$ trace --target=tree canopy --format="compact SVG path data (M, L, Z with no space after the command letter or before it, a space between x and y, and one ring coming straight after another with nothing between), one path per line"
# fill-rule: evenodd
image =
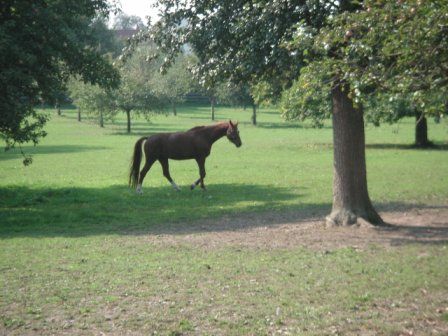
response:
M85 81L105 87L116 87L119 82L119 74L98 50L92 22L98 15L107 15L110 8L107 1L103 0L82 1L74 0L57 1L53 0L28 1L4 0L0 10L0 121L0 132L6 143L6 148L29 141L36 143L45 133L42 128L48 117L35 111L34 106L40 101L53 102L63 89L70 74L77 74Z
M139 35L134 44L146 39L154 41L165 55L165 65L173 62L178 53L187 42L199 59L196 70L205 85L217 83L223 78L227 78L236 83L242 82L249 83L253 80L271 79L277 76L286 82L297 77L299 68L304 65L302 55L291 53L285 46L285 42L291 41L296 24L303 21L316 29L322 27L330 14L349 6L347 1L327 1L311 0L298 3L291 1L234 1L230 0L210 1L159 0L158 5L162 15L151 31ZM130 51L134 45L130 45Z
M191 55L187 55L181 52L178 56L174 65L167 70L163 75L158 68L160 64L155 68L150 80L150 84L154 91L161 101L163 101L165 105L171 106L174 114L177 114L176 106L185 100L185 95L198 86L195 82L190 70L191 66L196 63L196 59Z
M345 12L331 18L328 25L315 34L307 27L302 25L297 27L294 38L287 46L291 51L303 54L308 60L309 66L305 68L289 90L284 91L281 103L284 116L290 119L299 119L312 118L316 125L321 125L323 119L327 117L331 98L323 88L332 84L334 78L342 79L349 90L348 94L358 106L362 106L367 120L377 125L381 122L394 122L403 116L412 114L416 116L416 135L415 144L424 147L432 144L427 140L425 114L432 114L436 116L445 111L447 101L448 67L447 17L448 7L446 1L434 1L428 2L413 0L411 1L364 1L362 10L352 12Z

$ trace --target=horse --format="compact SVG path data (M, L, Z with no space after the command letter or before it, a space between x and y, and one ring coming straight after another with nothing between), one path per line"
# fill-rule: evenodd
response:
M180 189L170 176L168 159L179 160L195 159L198 165L200 178L191 185L190 189L192 190L200 183L201 188L205 191L204 179L206 175L205 166L205 160L210 154L212 145L218 140L224 136L237 147L241 147L242 143L239 135L238 122L234 123L230 120L227 122L223 122L212 125L204 126L198 126L184 132L161 133L142 137L135 143L133 156L131 162L129 177L129 185L136 188L138 194L142 194L142 184L144 179L154 162L158 160L162 167L164 176L171 184L176 191L180 191ZM139 173L142 156L142 143L144 142L143 149L146 160L145 165Z

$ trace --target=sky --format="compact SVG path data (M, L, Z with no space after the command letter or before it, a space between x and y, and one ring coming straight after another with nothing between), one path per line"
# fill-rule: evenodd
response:
M157 19L157 12L155 8L152 8L152 6L157 0L117 0L116 2L121 3L121 8L123 12L129 15L133 15L140 16L145 24L146 22L146 16L151 16L151 22L154 23ZM110 22L113 22L113 16L112 14ZM109 0L110 3L113 3L113 1Z

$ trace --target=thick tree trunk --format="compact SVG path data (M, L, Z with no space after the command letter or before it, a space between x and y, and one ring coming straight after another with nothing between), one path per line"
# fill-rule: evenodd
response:
M427 121L427 120L423 113L419 112L416 111L416 115L415 113L416 118L415 139L415 146L418 147L428 147L432 145L432 143L428 140Z
M99 120L100 127L103 128L104 126L103 111L100 111Z
M130 133L131 131L131 117L130 113L131 111L129 110L124 111L126 112L127 122L127 133Z
M177 111L175 102L172 102L172 107L173 115L176 116L177 116Z
M332 113L333 125L334 163L333 194L333 205L331 214L327 218L327 225L348 225L359 224L366 222L376 225L384 224L381 218L373 207L368 194L366 170L365 149L365 139L363 113L362 108L355 108L352 101L347 95L347 91L342 91L339 85L332 89L332 97L333 109Z
M78 121L79 122L81 122L81 109L78 107L77 111Z
M212 97L211 100L211 120L214 121L215 119L215 97Z
M253 111L251 119L252 120L252 124L255 125L257 124L257 115L256 111L257 109L256 104L253 104L252 107L252 111Z

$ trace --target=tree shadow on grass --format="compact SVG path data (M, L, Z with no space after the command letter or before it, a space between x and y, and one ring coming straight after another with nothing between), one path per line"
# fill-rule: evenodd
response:
M124 186L114 186L103 188L63 188L55 189L47 188L33 189L25 187L0 187L0 233L0 237L31 236L87 236L107 233L126 234L138 232L147 233L161 230L166 225L173 227L189 226L185 223L204 218L214 218L224 215L235 215L241 211L258 212L264 210L280 210L286 207L285 202L300 197L300 195L290 193L287 189L264 186L229 184L210 184L206 193L200 190L189 191L188 186L184 186L181 192L175 192L169 185L161 187L145 187L143 195L136 195L134 191Z
M263 111L258 111L258 114L261 115L266 114L279 116L282 114L278 111L274 111L276 110L271 111L261 110Z
M448 144L446 143L436 143L432 145L434 146L424 147L420 147L416 146L413 144L391 144L379 143L377 144L366 144L367 149L396 150L439 150L444 151L448 150Z
M227 184L210 184L207 193L199 190L190 191L187 186L177 193L168 186L145 188L143 196L137 195L126 186L112 186L104 188L48 188L34 189L13 186L0 188L0 238L27 237L82 237L106 234L129 235L179 235L206 232L242 231L258 227L273 227L287 223L294 225L300 225L308 221L323 222L331 207L330 203L301 203L302 194L293 193L288 189L270 186ZM418 226L398 224L378 228L378 233L388 235L398 232L400 238L392 239L392 244L396 245L413 243L434 244L448 244L448 223L442 224L436 227L429 225ZM419 208L431 208L426 205L396 202L376 204L378 211L401 212Z
M378 228L378 231L382 234L387 235L391 235L390 244L394 246L398 246L416 243L424 245L448 245L448 221L442 226L430 226L426 225L424 226L402 225L391 225L385 228ZM395 233L397 236L393 237Z
M131 133L128 133L126 129L126 123L118 122L113 124L115 129L112 130L111 135L138 136L149 136L153 134L171 132L187 131L190 128L186 129L179 128L179 126L174 124L160 123L154 123L137 122L131 125Z
M22 146L22 150L28 155L53 154L71 153L91 151L100 150L105 150L110 148L103 146L77 145L40 145L34 146L30 145ZM22 155L19 148L14 148L12 149L0 154L0 161L5 160L16 159L22 157Z
M310 126L312 125L306 125L298 123L278 122L258 122L256 126L261 128L268 129L315 129L317 128ZM331 129L332 127L327 125L323 125L320 129Z

